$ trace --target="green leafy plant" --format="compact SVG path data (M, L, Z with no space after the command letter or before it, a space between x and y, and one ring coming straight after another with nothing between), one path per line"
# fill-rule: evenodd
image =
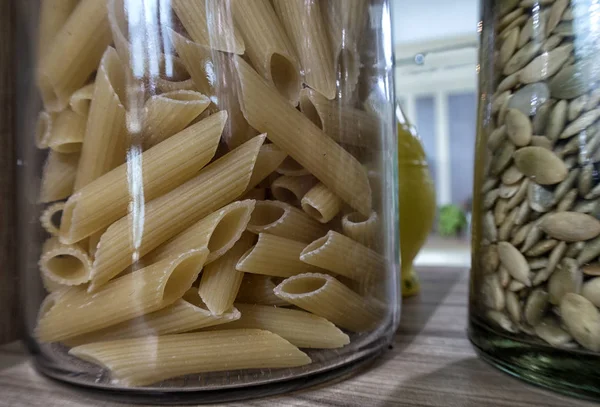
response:
M467 225L467 219L464 212L459 206L453 204L449 204L440 207L438 221L438 231L441 236L454 236L459 234Z

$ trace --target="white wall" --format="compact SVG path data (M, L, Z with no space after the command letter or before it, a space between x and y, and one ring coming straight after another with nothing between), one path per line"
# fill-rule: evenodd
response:
M475 33L477 23L479 19L479 0L391 0L394 36L394 44L433 40L451 36L457 36Z

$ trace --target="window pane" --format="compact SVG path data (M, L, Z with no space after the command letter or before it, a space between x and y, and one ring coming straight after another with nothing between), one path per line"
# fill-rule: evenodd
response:
M417 131L423 143L427 155L427 159L431 173L432 178L436 184L437 182L436 149L436 139L435 134L436 122L435 105L433 96L421 96L416 99L416 125Z

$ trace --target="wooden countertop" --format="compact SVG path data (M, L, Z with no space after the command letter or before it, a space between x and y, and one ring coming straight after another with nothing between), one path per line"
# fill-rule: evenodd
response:
M406 300L403 305L401 327L395 338L394 348L375 361L371 366L347 380L286 395L221 405L234 406L337 406L372 406L376 407L405 406L484 407L488 406L535 407L591 406L595 404L558 395L524 383L493 368L477 358L466 336L468 275L465 270L450 269L422 270L422 296ZM35 372L19 343L13 343L0 348L0 406L62 407L111 406L116 404L45 378Z

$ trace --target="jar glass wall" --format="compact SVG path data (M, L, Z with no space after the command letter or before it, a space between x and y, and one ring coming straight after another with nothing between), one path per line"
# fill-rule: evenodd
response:
M31 24L21 27L19 122L19 259L28 341L40 372L74 384L133 394L168 395L210 390L225 391L215 398L236 398L226 391L299 379L301 386L341 375L386 347L399 323L399 293L395 123L393 112L392 61L389 4L385 0L319 1L49 0L20 6L21 17ZM261 392L285 391L287 384Z
M473 248L470 323L470 338L484 357L502 369L529 381L575 395L598 398L600 394L599 379L600 326L598 264L600 252L600 188L597 164L600 160L600 90L597 85L600 73L597 68L600 39L597 28L600 11L593 1L515 1L482 1L480 75L480 97L474 199Z

